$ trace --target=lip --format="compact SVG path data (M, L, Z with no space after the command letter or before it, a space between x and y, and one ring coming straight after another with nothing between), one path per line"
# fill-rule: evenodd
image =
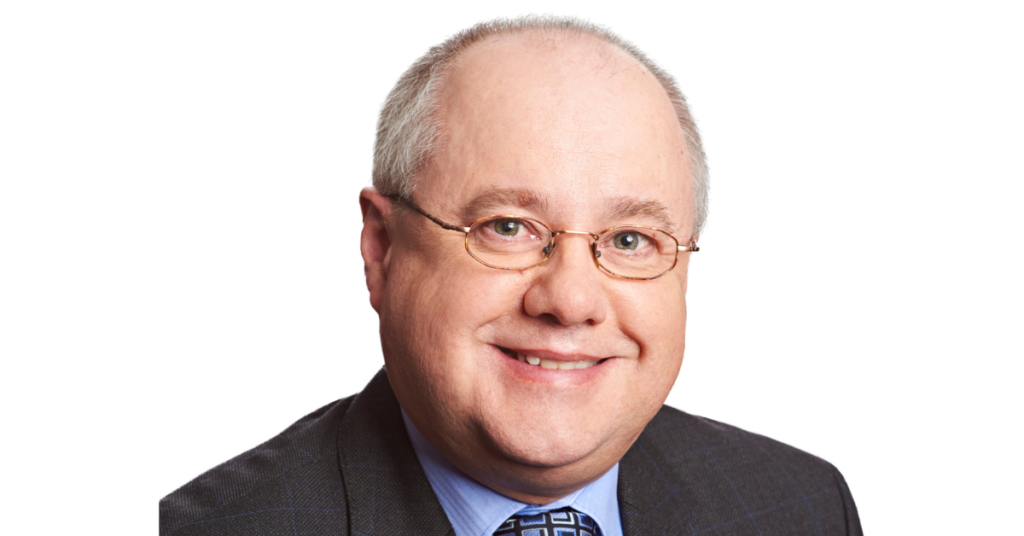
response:
M583 361L600 362L613 356L600 357L583 354L563 354L551 351L539 349L527 349L507 347L499 345L493 345L508 356L508 352L519 353L530 356L558 362L566 362Z
M503 350L516 351L509 348L491 344L491 348L496 359L496 363L502 371L500 379L514 389L523 388L530 385L543 386L543 389L572 390L589 386L593 387L616 368L614 364L619 360L612 357L608 358L598 359L593 356L575 354L571 355L548 351L530 350L542 355L529 355L562 363L569 361L596 360L595 364L584 368L566 369L552 369L519 361L516 357L510 355Z
M613 366L620 360L613 357L600 358L584 354L564 354L550 351L528 350L526 352L535 352L541 355L524 354L561 363L573 361L590 361L594 364L582 368L566 369L560 368L554 369L521 361L504 350L514 352L518 351L506 347L491 344L491 348L499 366L504 370L503 376L505 380L521 386L530 384L547 386L545 388L574 389L593 385L617 367Z

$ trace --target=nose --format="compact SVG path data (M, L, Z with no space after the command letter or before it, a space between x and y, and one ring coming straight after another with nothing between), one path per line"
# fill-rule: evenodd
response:
M587 233L567 233L558 239L555 250L544 265L532 269L534 280L524 296L524 305L526 313L533 317L546 318L565 326L594 325L604 322L607 317L608 307L607 297L602 286L607 277L596 267L590 246L593 238Z

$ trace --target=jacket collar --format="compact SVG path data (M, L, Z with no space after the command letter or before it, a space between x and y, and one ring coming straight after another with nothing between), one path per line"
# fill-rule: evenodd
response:
M621 459L618 487L618 497L624 535L666 534L690 534L695 531L691 523L691 514L686 505L693 504L693 497L689 497L690 489L669 470L673 465L668 460L665 450L666 442L656 440L663 422L660 411L645 428L637 440ZM673 448L679 446L669 440L668 445Z
M399 405L389 383L386 372L382 369L353 401L340 424L337 442L338 454L348 505L350 535L433 534L454 536L454 532L417 459L403 424Z

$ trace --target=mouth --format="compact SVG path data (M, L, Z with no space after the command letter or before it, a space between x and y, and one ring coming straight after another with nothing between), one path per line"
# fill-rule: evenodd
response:
M602 363L609 358L598 359L592 358L581 360L551 359L549 353L545 351L546 357L531 356L529 351L523 352L495 345L499 350L509 357L515 359L528 365L551 370L576 370L589 368Z

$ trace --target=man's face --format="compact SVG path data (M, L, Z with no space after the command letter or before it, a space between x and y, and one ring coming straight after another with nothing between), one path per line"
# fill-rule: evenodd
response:
M522 271L497 270L476 262L464 249L462 234L445 230L411 210L395 210L379 199L390 242L380 264L381 284L370 283L371 299L380 314L383 346L389 378L406 413L433 445L470 476L510 496L528 499L556 498L598 477L617 462L661 406L678 374L684 349L687 253L681 253L677 266L661 278L644 282L614 278L596 269L585 235L560 235L555 253L546 264ZM446 80L440 104L445 143L424 172L413 197L418 205L442 220L462 226L488 215L524 215L547 223L552 228L597 232L623 223L664 228L685 245L692 236L692 198L685 144L669 100L653 76L624 53L586 38L574 41L535 35L503 36L477 44L462 54ZM575 370L554 370L516 360L515 352L556 362L591 361L597 365Z

